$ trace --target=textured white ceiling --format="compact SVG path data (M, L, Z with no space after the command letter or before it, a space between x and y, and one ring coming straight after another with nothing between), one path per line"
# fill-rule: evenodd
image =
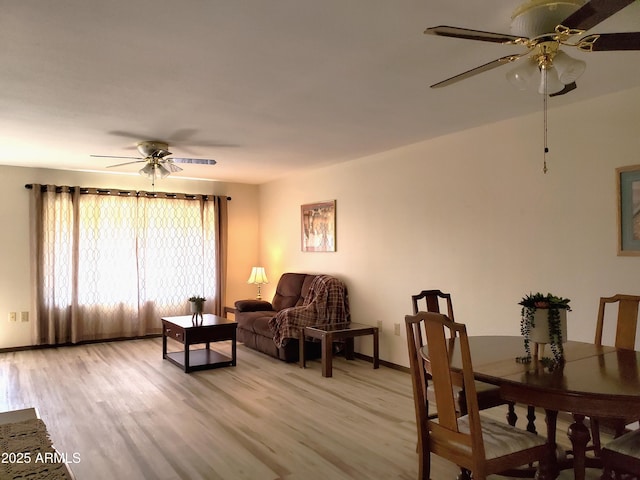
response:
M111 0L0 0L0 164L101 171L118 160L91 158L90 154L136 156L135 143L142 140L166 140L175 156L217 159L217 166L186 165L182 176L259 184L298 170L341 162L467 128L540 110L543 101L536 93L516 91L504 78L508 65L442 89L430 89L428 85L518 50L517 47L423 35L425 27L443 24L510 34L510 15L521 2L498 0L471 2L464 0ZM596 52L588 54L571 50L570 55L587 61L587 69L574 92L550 100L550 108L640 85L640 52ZM640 2L636 2L593 29L593 32L640 31ZM136 172L139 166L120 167L120 171Z

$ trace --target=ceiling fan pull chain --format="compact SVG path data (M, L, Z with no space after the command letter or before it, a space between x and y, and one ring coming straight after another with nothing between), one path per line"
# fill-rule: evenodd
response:
M544 122L543 120L544 128L544 143L543 166L543 173L546 174L548 170L547 165L547 155L549 151L548 147L547 136L547 83L546 79L547 75L547 68L542 68L544 77L545 75L543 98L543 114Z

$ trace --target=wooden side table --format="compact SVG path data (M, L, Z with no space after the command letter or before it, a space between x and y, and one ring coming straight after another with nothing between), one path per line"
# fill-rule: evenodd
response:
M163 358L184 369L185 373L193 371L228 366L236 366L236 340L237 322L211 314L204 314L199 321L194 321L191 316L162 317L163 331ZM210 342L231 340L231 357L210 349ZM172 338L177 341L184 344L184 351L167 353L167 338ZM204 349L190 351L189 345L205 343Z
M346 349L345 356L348 360L354 359L354 338L358 336L369 335L373 335L373 369L379 368L379 328L368 325L350 322L351 323L328 324L303 327L300 331L299 346L299 358L301 368L306 368L305 353L305 338L309 337L321 340L321 351L322 373L323 377L332 377L333 342L344 340Z

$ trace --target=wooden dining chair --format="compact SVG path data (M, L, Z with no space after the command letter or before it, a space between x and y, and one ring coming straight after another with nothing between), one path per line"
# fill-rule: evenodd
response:
M488 474L498 473L543 460L548 451L545 439L532 433L521 430L507 424L494 421L480 415L466 328L464 324L456 323L440 313L420 312L416 315L407 315L405 319L417 425L419 444L419 480L430 480L430 455L434 454L444 458L471 472L474 480L485 480ZM429 404L424 393L429 379L424 373L425 360L431 364L431 376L436 398L437 418L429 418ZM415 325L423 325L429 354L424 359L412 336ZM451 367L451 342L456 337L462 361L462 370ZM461 416L457 409L455 397L458 388L465 392L468 414Z
M412 296L412 302L413 312L414 316L419 311L423 311L441 313L440 300L446 301L447 315L452 321L455 321L451 297L450 293L445 293L440 290L433 289L431 290L424 290L417 294ZM421 302L425 304L426 309L420 307ZM420 301L424 299L424 303Z
M455 322L452 302L450 294L437 289L424 290L417 294L412 296L412 304L413 314L415 315L420 311L424 311L436 313L441 313L441 303L446 305L446 309L448 318ZM514 404L511 402L507 402L500 397L500 391L498 387L482 382L476 382L476 389L478 396L478 405L481 410L487 409L506 404L508 405L507 420L511 425L515 425L517 420ZM423 336L419 329L414 332L417 349L421 348L424 344ZM461 397L457 394L458 404L458 408L462 415L466 414L466 405ZM434 403L433 388L429 387L426 393L428 400ZM530 411L529 415L535 417L535 413ZM429 364L427 367L427 373L430 369Z
M632 350L635 349L638 315L640 300L640 296L630 295L618 294L613 296L600 298L596 329L595 342L596 345L602 345L605 316L605 308L607 304L618 303L618 311L614 347Z
M601 453L601 458L603 466L603 474L602 479L616 479L614 480L630 479L629 475L636 479L640 478L640 430L634 430L615 439L603 447Z
M614 346L621 349L634 350L635 348L640 300L640 296L618 294L613 296L600 298L597 321L595 339L595 344L601 347L604 333L605 313L606 305L617 303L618 307ZM609 419L590 418L593 448L594 454L599 457L601 452L600 427L602 423L614 431L614 436L617 437L623 434L627 425L638 420L638 418L624 417Z

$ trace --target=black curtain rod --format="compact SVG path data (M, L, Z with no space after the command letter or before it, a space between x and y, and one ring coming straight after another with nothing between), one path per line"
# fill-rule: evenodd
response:
M147 196L157 196L159 193L168 197L176 197L180 194L173 193L157 192L124 191L122 190L117 190L119 195L127 195L132 194L139 195L143 193ZM92 189L99 194L104 194L108 195L112 193L110 189L100 189L80 188L80 193L90 193ZM181 194L188 198L192 199L199 195L187 194ZM25 189L33 189L33 184L25 184ZM69 187L69 192L73 193L75 191L75 187ZM41 188L42 192L46 191L47 186L43 185ZM227 196L227 200L231 201L233 197ZM58 191L63 187L56 187L56 190ZM201 195L205 197L209 197L211 195L203 195Z

